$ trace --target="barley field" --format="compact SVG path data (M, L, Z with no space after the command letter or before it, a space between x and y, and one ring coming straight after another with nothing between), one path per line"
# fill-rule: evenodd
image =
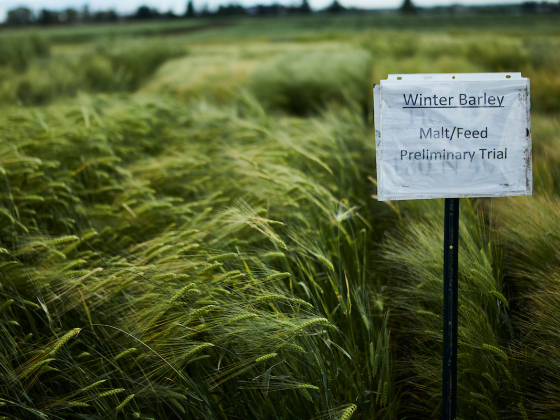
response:
M520 71L531 80L534 187L533 197L461 200L458 420L511 420L560 418L560 38L557 16L407 16L359 15L182 21L170 27L163 23L0 31L0 419L323 419L439 419L441 400L443 200L377 202L371 86L391 73Z

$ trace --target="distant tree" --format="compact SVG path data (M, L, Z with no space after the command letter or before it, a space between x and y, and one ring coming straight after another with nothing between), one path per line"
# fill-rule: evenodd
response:
M204 3L199 14L200 16L207 17L212 15L212 14L209 9L208 4L209 3Z
M147 19L156 18L160 17L160 13L156 10L155 9L151 9L148 7L144 5L145 6L140 6L137 10L135 17L138 19Z
M337 0L334 0L332 4L325 9L326 12L333 13L338 13L342 12L346 10L346 8L340 4Z
M64 10L59 16L59 20L63 22L68 24L72 24L76 22L78 17L78 12L74 9L69 9L71 8Z
M400 9L401 12L405 14L413 14L417 12L417 10L416 8L412 2L412 0L404 0L404 1Z
M188 2L186 11L185 16L187 18L191 18L195 17L195 12L192 0L189 0Z
M269 5L257 5L250 8L245 11L252 15L262 16L266 16L285 15L294 10L278 3L276 3ZM299 11L299 8L294 9Z
M309 4L308 1L309 0L303 0L303 1L299 9L300 12L303 13L311 13L311 9Z
M29 24L33 21L33 15L30 9L22 7L16 9L10 10L8 12L6 23L12 26L17 26Z
M160 16L164 17L162 18L169 19L174 19L178 17L172 10L170 10Z
M529 1L522 3L522 6L521 6L524 13L533 13L537 11L537 3L533 1Z
M151 13L150 9L146 6L140 6L137 10L135 16L136 18L141 19L147 19L151 18Z
M93 15L92 20L96 22L113 22L118 21L118 17L117 13L113 10L109 10L107 11L102 11L98 12Z
M54 11L50 11L45 9L42 9L39 15L38 21L40 24L47 25L55 24L59 22L59 13Z
M221 16L242 15L246 15L246 11L244 7L240 5L236 4L230 4L226 6L220 6L214 15Z
M83 9L81 13L81 21L87 22L90 21L91 17L89 10L89 5L86 4Z

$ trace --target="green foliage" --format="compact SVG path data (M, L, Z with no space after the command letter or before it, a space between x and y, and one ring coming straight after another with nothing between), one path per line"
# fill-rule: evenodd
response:
M532 396L519 407L522 412L527 411L529 418L542 419L548 418L560 408L560 388L557 378L559 373L560 353L556 344L560 338L560 322L555 312L560 306L560 236L555 228L560 222L559 203L558 196L548 198L541 197L534 200L509 201L508 205L500 208L499 214L510 227L504 234L511 245L511 263L509 267L509 273L521 298L519 309L521 336L518 347L518 357L526 360L527 379L524 384L524 394ZM523 216L531 214L530 219Z
M517 394L521 381L517 374L518 367L511 350L514 332L511 323L507 300L503 295L502 275L499 270L501 262L490 236L484 227L484 218L473 216L471 208L462 210L461 219L459 261L459 349L458 370L461 384L458 391L458 416L464 419L479 419L480 413L489 418L502 418L499 414L518 409L511 404L519 402ZM404 238L388 240L386 247L386 260L392 268L393 277L401 280L393 289L394 296L389 299L390 305L407 314L407 333L415 337L408 359L412 387L416 388L414 406L428 414L438 409L438 397L441 393L442 335L441 329L443 305L442 229L431 221L412 222L408 221ZM442 209L431 207L422 210L429 210L443 218Z
M0 42L0 331L0 418L130 418L357 419L438 418L440 405L442 281L442 203L437 200L380 204L375 198L374 136L371 121L371 84L393 72L521 71L531 79L534 179L537 198L461 200L459 406L461 419L555 419L560 405L558 335L560 240L557 234L560 178L558 50L557 22L545 16L504 17L380 16L336 16L319 15L286 19L229 21L228 26L169 37L129 39L119 35L160 34L200 24L179 22L57 29L33 35L3 31ZM69 45L73 38L94 43Z
M36 34L31 35L15 35L2 38L0 44L0 67L6 66L11 67L17 71L25 71L33 59L48 57L50 50L48 42L42 37Z
M0 98L5 102L18 102L28 105L43 105L63 96L75 96L80 92L129 92L137 90L142 82L146 81L164 61L187 54L186 49L172 41L155 38L147 39L101 42L80 55L47 60L34 60L32 55L27 54L26 71L20 75L6 73L3 89L0 89Z
M66 416L73 412L113 419L117 412L152 417L202 415L206 418L243 417L288 417L287 407L296 408L303 419L327 410L340 411L341 418L349 418L355 409L337 408L341 402L358 402L360 416L392 419L398 407L390 349L387 314L368 303L377 286L367 268L374 213L356 207L364 198L366 173L356 161L373 155L372 149L361 141L367 128L353 112L327 113L320 117L328 137L305 136L315 121L282 119L275 123L248 97L241 108L194 108L167 101L140 105L129 100L114 101L108 109L100 99L79 106L54 106L29 117L27 110L11 110L0 122L5 141L1 147L3 175L10 190L2 190L3 209L0 229L6 249L2 255L2 297L4 321L18 320L18 326L4 322L3 371L2 393L9 415L22 416L31 411ZM376 357L375 373L370 365L372 344ZM228 140L233 137L240 139L234 146ZM191 138L186 150L184 138Z
M94 91L107 91L116 90L133 91L139 88L140 84L153 74L160 65L166 61L186 54L186 49L175 41L156 38L148 39L131 40L126 42L104 42L97 45L92 55L85 58L86 79L90 89ZM115 86L103 86L109 73L112 73ZM101 74L97 73L101 69Z
M310 52L304 56L295 53L282 55L273 62L258 68L252 77L251 84L252 90L260 101L268 107L280 109L293 114L302 116L317 112L326 105L333 102L344 103L355 101L359 103L364 110L368 110L371 80L370 75L371 59L367 51L355 50L354 51Z

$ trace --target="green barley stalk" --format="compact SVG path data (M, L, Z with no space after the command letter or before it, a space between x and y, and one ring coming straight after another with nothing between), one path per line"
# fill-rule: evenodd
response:
M271 354L264 355L256 359L255 360L256 363L259 363L275 357L277 356L277 353L269 353Z
M79 328L75 328L66 334L58 340L49 354L51 356L55 354L58 350L72 338L78 334L82 330Z
M432 312L427 311L423 310L416 310L416 313L421 315L432 316L430 317L435 317L439 318L439 315L435 314Z
M280 347L283 349L287 349L295 351L302 353L306 353L306 350L302 347L298 345L289 343L285 343Z
M63 267L61 271L64 272L68 271L80 265L86 264L86 261L82 259L78 259L68 264L64 267Z
M24 370L19 376L20 378L24 378L37 369L49 363L54 360L56 359L54 358L49 358L37 362L33 364Z
M181 413L186 414L186 412L183 406L175 399L171 399L169 400Z
M266 281L278 280L292 276L290 275L292 274L284 272L286 273L277 273L270 275L266 277Z
M108 380L104 379L91 384L81 389L82 392L87 391L102 384Z
M228 321L231 323L238 322L246 320L255 319L258 317L256 314L245 314L247 315L243 315L236 317L232 318Z
M198 271L197 275L202 275L207 273L223 265L222 263L214 263Z
M370 361L372 369L372 377L376 376L378 370L379 354L374 354L374 350L373 341L370 345Z
M77 282L75 283L79 283L96 273L104 270L102 269L104 268L99 267L87 272L88 273L84 275L75 281Z
M322 325L326 326L333 327L326 318L318 318L304 323L300 325L295 328L294 333L297 333L301 331L310 327L318 325Z
M518 407L522 415L523 419L524 420L529 420L529 418L525 409L523 406L522 402L518 403Z
M163 244L156 244L147 249L144 253L144 257L146 258L150 256L152 254L160 249L165 245Z
M204 307L196 310L191 313L187 319L186 323L188 323L197 319L209 313L209 311L219 307L216 305L208 305Z
M385 407L388 403L388 392L389 388L388 386L388 382L384 382L383 391L383 404Z
M302 383L298 384L296 388L299 389L310 389L318 391L320 390L320 388L316 386L309 384Z
M116 388L118 389L113 389L109 391L107 391L97 395L97 397L105 397L115 395L124 391L126 390L122 388Z
M233 283L237 280L247 277L247 274L241 273L240 274L234 275L223 280L223 284L229 284Z
M478 393L470 392L471 397L479 399L488 400L490 399L486 396L482 394Z
M506 353L500 349L494 346L486 344L482 344L482 347L487 350L491 351L497 354L506 360L508 359L508 357Z
M107 279L101 282L95 286L90 290L90 293L93 293L109 284L114 281L117 277L113 275L113 276L108 277Z
M199 230L197 229L190 229L192 230L188 230L180 234L179 237L180 238L182 239L193 235L199 232Z
M14 303L14 299L9 299L3 303L0 307L0 313L6 309L7 308Z
M292 302L303 305L307 306L312 308L313 306L312 304L308 302L298 298L290 298L289 300Z
M177 275L173 273L167 273L163 274L157 275L153 277L153 280L166 280L173 279L177 277Z
M192 244L190 245L189 245L179 249L177 252L180 253L182 253L190 251L201 247L200 246L199 244Z
M235 275L240 274L240 271L238 270L232 270L234 271L230 271L215 278L213 279L217 282L219 282L227 278L227 277Z
M279 301L283 301L289 299L285 297L278 295L265 295L267 296L262 296L257 298L256 300L259 302Z
M328 259L321 255L316 255L316 257L332 271L334 271L334 267L332 263Z
M137 351L137 349L135 348L130 348L120 353L116 356L115 357L115 361L119 359Z
M65 276L68 277L75 277L82 276L90 272L92 270L84 269L82 270L73 270L65 272Z
M116 411L118 411L122 410L125 406L129 402L135 397L135 394L131 394L120 404L116 407Z
M339 418L339 420L349 420L352 416L355 411L356 411L357 407L356 405L352 404L352 405L345 409L341 414Z
M68 401L67 404L68 406L75 407L89 407L90 405L84 402L74 401Z
M263 255L264 258L281 258L285 257L285 254L281 252L268 252Z
M214 344L210 343L204 343L190 350L182 356L182 359L188 359L194 355L205 349L209 348L214 347Z
M123 269L118 271L113 275L116 277L120 277L126 274L128 274L132 273L131 269Z
M314 401L311 395L308 391L307 389L303 388L299 388L299 391L303 396L306 399L310 402Z
M23 300L24 305L28 306L35 310L40 308L40 306L32 302L27 300Z
M196 300L195 304L200 305L217 305L220 303L214 300L206 299Z
M188 397L180 393L172 391L168 391L165 395L170 397L178 399L187 401L188 399Z
M184 295L188 293L192 293L201 292L197 289L193 288L197 285L194 283L190 283L190 284L184 287L177 292L175 294L169 301L169 304L172 304L179 299Z
M98 235L98 234L94 229L93 231L86 233L82 238L83 241L86 241L92 238L93 237Z
M493 390L498 391L499 389L499 385L495 379L487 372L486 372L481 375L483 376L489 381L491 385Z
M45 246L51 246L69 242L72 241L79 240L80 238L74 235L70 235L68 236L62 237L46 242Z
M496 291L493 290L489 292L491 295L495 297L504 304L505 307L509 309L509 303L505 297L500 293Z

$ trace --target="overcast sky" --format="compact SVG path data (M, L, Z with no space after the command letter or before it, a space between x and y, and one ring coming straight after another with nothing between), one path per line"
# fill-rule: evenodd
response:
M8 10L22 6L28 7L36 11L43 9L61 10L67 8L81 9L88 3L91 12L102 10L114 9L121 14L130 14L143 4L157 9L162 12L171 10L177 14L181 14L185 12L187 0L92 0L88 1L68 0L0 0L0 20L4 21ZM237 3L247 6L258 4L266 4L279 3L287 5L294 4L300 4L300 0L240 0L236 1L222 0L194 0L195 10L200 10L206 3L212 11L222 4ZM354 6L364 8L396 8L402 4L402 0L338 0L343 5L349 7ZM481 5L488 4L488 1L480 0L413 0L414 5L426 7L441 5L461 4L466 5ZM313 9L320 9L330 4L333 0L308 0ZM525 0L492 0L490 4L520 3Z

